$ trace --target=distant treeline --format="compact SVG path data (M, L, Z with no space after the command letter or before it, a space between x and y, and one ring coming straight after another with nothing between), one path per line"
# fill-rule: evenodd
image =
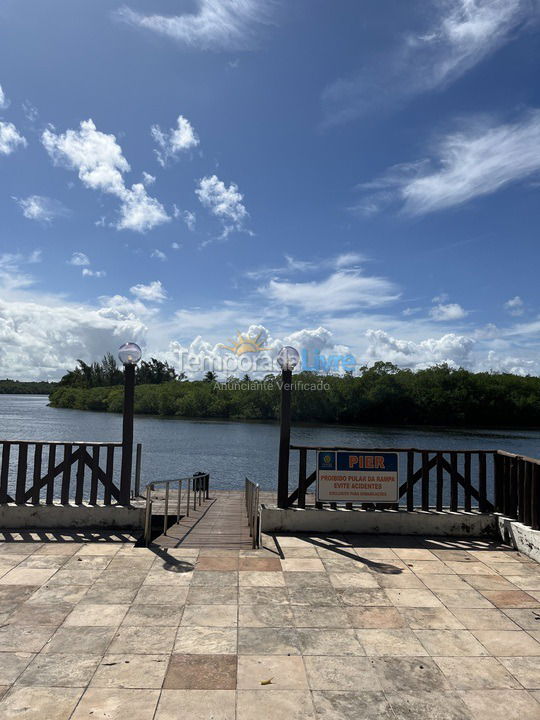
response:
M8 379L0 380L0 394L49 394L57 387L58 383L43 381L20 381Z
M355 424L489 426L540 426L540 377L522 377L510 374L475 373L442 365L419 371L401 369L389 363L378 362L370 368L364 367L355 375L321 377L315 373L305 372L294 375L295 387L292 394L292 416L296 422ZM278 420L280 403L280 377L268 376L263 380L229 378L225 383L217 382L213 373L208 373L204 380L190 381L177 377L172 368L164 367L170 371L169 377L144 381L135 388L135 412L142 414L196 418L220 418L266 420ZM110 382L107 387L85 386L79 372L62 378L61 385L50 394L51 406L113 412L122 411L122 388ZM164 370L152 360L160 376ZM77 381L71 385L67 377Z

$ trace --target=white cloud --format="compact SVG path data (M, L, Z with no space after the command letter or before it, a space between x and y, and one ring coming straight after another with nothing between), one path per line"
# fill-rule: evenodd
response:
M54 199L48 197L36 195L33 195L26 198L14 198L22 211L25 218L44 223L51 223L55 218L68 216L69 212L65 206L60 202Z
M185 45L206 50L248 49L253 46L258 26L269 21L269 11L271 3L266 0L197 0L197 11L176 16L148 15L124 7L115 13L118 18L128 23L169 37Z
M56 134L50 129L46 129L42 136L43 145L55 163L63 165L78 172L79 178L86 187L116 196L121 200L120 217L116 224L116 228L145 232L165 222L170 219L159 201L147 195L144 185L140 183L133 184L131 188L126 187L123 175L131 169L114 135L98 132L93 120L81 121L79 130L68 130L63 134Z
M68 263L75 266L90 266L90 261L88 257L85 253L81 252L73 252L71 258Z
M8 155L14 152L19 146L23 147L27 147L27 141L18 131L13 123L0 121L0 154Z
M415 368L429 367L435 364L446 363L453 367L470 366L472 359L470 355L476 342L471 338L450 333L438 338L429 338L418 342L396 339L383 330L368 330L366 334L368 341L367 356L371 361L381 360L393 362L399 365Z
M141 283L133 286L130 288L130 292L141 301L154 302L161 302L165 300L168 295L162 285L161 281L153 281L146 285Z
M458 303L449 303L447 304L438 304L430 310L430 315L436 322L443 322L457 320L461 319L467 316L468 312L462 308Z
M158 249L154 249L151 253L150 257L158 259L163 262L167 260L167 257L165 253Z
M199 145L200 141L193 127L187 118L179 114L177 121L177 127L173 128L168 131L162 131L159 125L153 125L151 129L151 134L158 147L155 151L158 161L164 167L169 160L177 160L180 154Z
M338 270L322 281L302 282L297 283L281 281L273 279L268 285L259 289L265 296L284 305L300 307L309 312L335 312L349 311L355 308L380 306L398 299L399 293L393 283L386 278L373 276L365 276L358 270L347 272Z
M6 96L4 91L1 85L0 86L0 109L5 109L9 106L10 102Z
M106 272L101 270L96 271L86 267L82 269L82 276L87 277L92 277L101 278L106 276Z
M394 104L421 93L445 86L461 76L492 53L512 39L516 31L537 14L537 3L526 0L447 0L435 4L436 19L428 26L414 34L409 34L402 39L398 48L384 48L373 62L366 63L365 69L352 78L341 78L327 86L322 94L326 112L325 124L330 125L344 122L385 105ZM433 17L432 12L423 16Z
M223 237L227 236L233 230L242 230L244 221L248 218L248 213L243 203L243 196L234 182L228 186L215 175L201 178L195 192L202 205L209 209L211 213L222 221L224 226Z
M196 217L195 213L188 210L184 210L186 211L181 212L181 216L189 230L193 232L195 230L196 222Z
M32 124L36 122L39 116L39 112L37 109L30 101L27 100L22 103L23 112L28 121Z
M504 303L504 308L510 315L515 316L519 316L523 314L524 310L524 305L523 301L519 296L515 296Z
M399 202L407 214L420 215L465 203L476 197L493 193L510 184L522 180L540 171L540 155L530 150L540 145L540 110L532 110L525 114L522 119L514 123L496 125L484 119L474 121L469 120L463 130L446 135L437 144L433 158L415 163L395 166L379 179L363 185L364 189L376 191L367 199L379 208L392 201Z
M155 183L156 179L156 177L150 174L145 171L144 170L142 174L143 182L144 186L149 186Z

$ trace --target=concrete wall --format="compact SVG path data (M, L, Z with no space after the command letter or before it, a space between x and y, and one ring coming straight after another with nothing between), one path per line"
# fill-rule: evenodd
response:
M372 511L339 509L335 510L310 508L302 509L290 508L285 510L272 506L261 506L261 524L263 532L315 532L381 533L390 534L448 536L478 536L487 534L495 535L497 531L497 521L494 515L475 512L425 511L386 510Z
M540 531L532 529L514 520L501 516L497 516L497 528L501 538L505 542L514 546L515 549L540 563Z
M43 529L66 528L80 529L89 528L116 529L142 529L144 525L144 507L139 507L112 505L107 506L83 504L79 505L24 505L9 504L0 506L0 529Z

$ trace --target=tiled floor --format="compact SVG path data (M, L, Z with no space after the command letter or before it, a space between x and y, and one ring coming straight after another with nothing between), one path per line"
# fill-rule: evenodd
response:
M135 548L131 542L69 542L12 541L0 543L0 698L0 720L380 720L540 720L540 566L515 552L482 540L454 540L381 536L282 536L264 539L268 548L260 551L185 547L158 549Z

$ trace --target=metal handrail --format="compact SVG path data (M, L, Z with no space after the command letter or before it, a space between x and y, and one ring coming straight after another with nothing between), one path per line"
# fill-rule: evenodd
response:
M245 499L249 530L252 541L252 546L254 549L260 547L260 529L259 506L259 499L260 489L258 484L254 483L246 477L245 480Z
M148 547L151 538L152 520L152 509L153 503L151 495L156 485L165 485L165 504L163 526L163 535L167 535L167 530L169 502L169 493L171 484L178 484L177 506L176 510L177 524L180 520L182 492L182 486L185 481L187 483L186 502L186 517L189 517L191 502L190 495L193 488L193 510L202 504L203 499L209 499L209 473L202 473L186 477L167 480L158 480L147 484L145 490L146 501L144 535L145 543Z

